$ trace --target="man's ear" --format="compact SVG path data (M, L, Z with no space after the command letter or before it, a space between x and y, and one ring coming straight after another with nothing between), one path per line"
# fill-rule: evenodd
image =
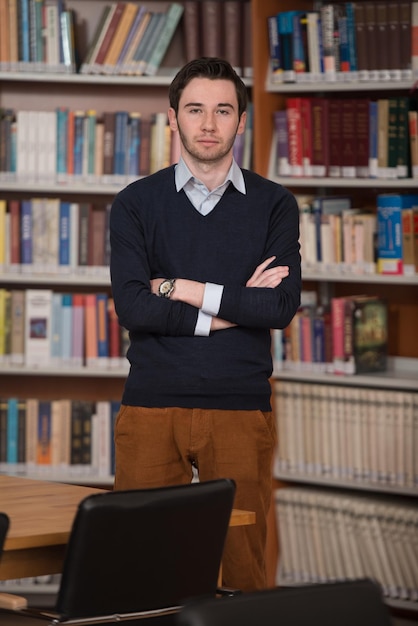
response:
M168 110L168 117L170 129L173 131L178 131L177 118L175 111L171 106Z
M237 132L238 135L244 133L246 125L247 116L247 112L245 110L241 115L241 117L238 125Z

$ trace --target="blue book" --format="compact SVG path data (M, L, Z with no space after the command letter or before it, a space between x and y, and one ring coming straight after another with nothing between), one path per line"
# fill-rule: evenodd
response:
M7 404L7 463L11 463L14 464L18 462L18 402L17 398L9 398Z
M145 6L140 6L138 9L135 17L131 27L123 45L115 67L115 73L118 73L118 67L123 63L128 50L132 43L134 37L146 11L147 10Z
M351 71L350 62L350 55L348 37L348 31L347 16L338 16L339 44L339 51L340 55L339 64L340 64L336 71L348 72Z
M138 176L139 174L141 131L141 118L140 114L131 112L129 115L128 125L127 148L127 158L126 173L130 176Z
M284 73L293 73L293 19L294 11L284 11L278 13L277 17L278 23L278 30L283 69ZM286 76L290 78L289 74Z
M19 61L24 63L28 63L31 61L30 44L30 29L29 6L29 0L20 0L19 13Z
M70 220L70 202L64 201L60 201L59 226L59 265L62 267L70 267L70 239L71 235Z
M108 326L108 296L104 293L96 293L96 309L97 331L97 356L100 358L109 358Z
M345 2L345 11L347 19L347 36L349 57L350 71L353 72L357 71L357 58L356 35L355 29L354 6L354 2Z
M281 82L283 71L280 46L280 42L278 30L278 23L277 14L269 16L267 19L269 48L270 70L270 77L273 82Z
M377 194L377 231L378 235L377 248L377 263L378 273L385 274L403 274L402 227L402 209L404 201L402 194L388 193L388 194Z
M72 294L65 293L62 294L61 307L61 358L64 365L71 365L72 355Z
M293 70L297 73L302 73L306 71L307 67L307 56L305 48L306 37L304 31L306 31L306 15L302 12L295 12L292 19L293 23L292 51L293 55Z
M84 129L84 119L85 115L84 111L76 111L74 114L74 175L83 175L83 163Z
M125 175L125 168L127 144L128 127L129 113L126 111L117 111L115 117L115 136L114 143L115 147L114 162L114 168L113 173L116 175Z
M64 107L58 107L56 110L57 132L56 162L56 170L57 174L67 174L67 163L68 141L68 124L69 110Z
M21 203L21 264L27 266L32 264L33 256L33 242L32 238L33 234L32 229L32 205L31 200L22 200Z

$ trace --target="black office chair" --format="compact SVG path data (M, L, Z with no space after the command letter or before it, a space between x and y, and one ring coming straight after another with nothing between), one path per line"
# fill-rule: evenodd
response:
M47 619L52 623L78 624L131 620L153 616L152 624L172 624L176 613L187 598L205 595L215 597L222 554L235 494L235 483L227 478L212 481L154 489L106 492L86 497L78 507L67 548L57 600L53 612L30 609L24 601L17 606L14 594L0 594L0 607L13 609L22 615Z
M389 611L383 600L380 587L370 579L293 587L283 587L239 595L214 602L210 599L194 600L187 604L176 617L176 623L180 626L308 626L316 625L329 626L391 626L391 620Z
M9 518L7 514L2 512L0 512L0 559L2 553L9 526Z

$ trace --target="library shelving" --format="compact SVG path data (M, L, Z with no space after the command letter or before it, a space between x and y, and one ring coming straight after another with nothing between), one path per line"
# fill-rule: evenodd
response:
M330 395L331 414L340 416L342 404L336 409L332 392L336 387L352 401L350 408L354 410L354 398L357 393L369 391L376 396L387 394L395 396L404 394L415 401L415 425L418 387L418 336L414 329L418 315L418 276L349 273L335 266L321 271L321 267L303 267L303 289L316 290L320 301L327 301L334 296L346 296L356 293L383 296L388 301L389 319L389 360L387 372L360 375L344 376L297 368L287 368L280 363L273 373L273 392L279 432L278 455L274 469L276 492L276 500L273 504L272 525L276 524L277 535L270 533L271 550L278 555L278 569L274 572L276 584L295 584L321 579L317 572L302 571L305 563L298 563L299 571L294 577L286 577L283 567L284 560L289 557L289 541L302 551L311 549L306 544L297 546L294 535L289 537L289 524L301 529L299 539L305 532L315 532L312 525L303 529L294 508L287 528L282 522L291 508L283 508L287 490L306 489L306 493L326 490L342 499L364 495L371 500L376 496L386 498L396 508L399 503L399 511L405 502L416 508L418 485L415 478L406 487L387 480L378 481L348 478L346 472L312 471L312 458L305 466L302 461L289 469L280 454L284 454L280 439L285 427L281 421L286 384L295 390L296 398L290 408L291 420L297 420L296 431L290 434L287 443L294 453L298 436L309 438L319 403L317 395L321 391ZM352 195L357 207L363 201L370 207L375 207L377 195L385 192L417 194L418 180L410 178L399 179L311 177L277 176L277 150L275 134L274 112L285 109L287 98L301 96L316 96L363 97L366 90L368 98L413 93L414 82L412 77L393 81L364 81L348 79L332 82L316 76L314 80L276 83L270 71L270 53L267 26L268 18L281 12L300 10L306 12L317 10L320 4L349 4L334 1L318 3L301 0L296 3L284 0L253 0L254 128L254 162L256 171L291 189L296 195ZM400 590L387 594L388 603L395 607L416 611L416 568L414 589L409 596ZM297 402L302 388L309 390L311 397L304 409ZM309 517L314 507L299 514ZM330 576L338 576L334 570ZM335 537L329 536L330 544ZM336 510L343 511L343 505Z

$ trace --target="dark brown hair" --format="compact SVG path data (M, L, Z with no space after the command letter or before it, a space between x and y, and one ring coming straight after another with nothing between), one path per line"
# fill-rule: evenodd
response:
M191 61L181 68L174 78L169 89L169 99L170 105L177 115L180 97L183 91L190 81L195 78L207 78L211 80L223 79L224 80L229 80L234 84L236 91L238 103L238 109L239 119L246 109L248 100L247 89L244 83L234 70L230 63L223 59L215 57L202 57Z

